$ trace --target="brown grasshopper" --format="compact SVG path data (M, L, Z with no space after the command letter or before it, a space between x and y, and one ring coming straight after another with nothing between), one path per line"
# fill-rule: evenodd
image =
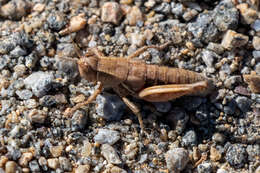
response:
M209 89L212 88L212 82L201 74L187 70L156 65L149 65L144 62L145 61L133 59L148 49L153 48L161 50L168 46L171 43L169 42L160 46L152 45L142 47L128 57L106 57L96 48L89 48L85 56L80 56L80 58L77 62L80 76L91 82L96 82L98 86L92 95L85 101L76 105L67 113L71 113L79 108L89 103L95 99L97 95L101 93L103 87L110 87L121 97L123 102L137 115L142 131L144 127L139 108L126 97L130 95L150 102L165 102L186 95L195 95L208 93Z

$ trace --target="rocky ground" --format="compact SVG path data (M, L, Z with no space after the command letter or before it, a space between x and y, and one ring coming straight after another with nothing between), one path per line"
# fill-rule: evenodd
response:
M121 173L132 172L136 173L151 172L196 172L201 173L260 172L260 37L259 0L225 0L221 1L167 0L121 0L110 2L94 0L9 0L0 0L0 153L0 173L27 172L116 172ZM149 135L141 135L137 118L111 90L107 89L92 103L75 112L72 116L67 116L63 113L75 105L85 100L93 93L95 86L79 76L76 62L79 53L83 54L90 47L96 47L107 56L127 56L142 46L155 44L160 45L172 40L172 45L161 51L150 49L137 58L144 60L151 64L158 64L187 69L202 73L206 76L213 79L216 89L206 97L184 97L165 103L148 103L138 99L130 98L141 109L146 130Z

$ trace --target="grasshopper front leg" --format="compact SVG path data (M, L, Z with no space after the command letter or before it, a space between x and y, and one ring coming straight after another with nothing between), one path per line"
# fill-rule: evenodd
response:
M98 82L97 85L98 85L94 92L86 101L79 103L72 108L67 111L65 111L65 115L67 116L71 115L78 109L90 103L94 100L95 100L97 96L101 93L102 89L102 85L101 82Z
M142 90L138 93L138 96L142 99L151 102L163 102L175 99L182 96L187 95L196 94L196 92L200 92L207 89L208 88L208 84L207 81L201 81L191 84L179 84L159 85L146 88Z

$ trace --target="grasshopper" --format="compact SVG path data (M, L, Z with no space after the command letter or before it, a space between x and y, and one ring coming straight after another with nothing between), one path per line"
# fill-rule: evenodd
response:
M80 58L77 62L80 76L90 82L94 82L98 85L94 92L86 101L79 103L67 112L67 113L71 114L79 108L90 103L102 92L102 88L106 87L110 87L121 97L123 101L138 118L139 124L143 131L144 127L140 110L136 105L127 98L127 96L131 96L151 102L165 102L186 95L195 95L208 93L213 84L210 79L206 78L202 74L182 69L156 65L150 65L141 60L133 59L148 49L153 48L161 50L167 47L172 42L168 42L160 46L152 45L142 47L132 54L126 57L107 57L103 55L103 53L96 48L89 48L87 52L84 56L78 55Z

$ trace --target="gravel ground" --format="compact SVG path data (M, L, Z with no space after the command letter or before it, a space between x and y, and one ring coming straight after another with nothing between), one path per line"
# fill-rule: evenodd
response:
M120 0L111 2L103 0L27 0L0 0L0 173L31 172L99 172L114 173L177 172L220 173L237 172L260 173L260 25L259 0L226 0L220 1L206 0L197 2L193 0ZM93 93L95 86L87 81L80 78L76 62L79 53L83 54L90 47L96 47L108 56L127 56L142 46L155 44L160 45L172 40L172 45L162 51L150 49L138 57L147 63L164 65L187 69L202 73L206 76L213 79L216 89L205 97L195 97L187 96L164 103L151 104L134 98L129 98L141 108L145 128L149 135L141 135L137 118L124 104L118 96L109 89L105 89L94 102L78 110L71 116L65 116L64 111L85 100ZM79 49L74 48L73 39Z

